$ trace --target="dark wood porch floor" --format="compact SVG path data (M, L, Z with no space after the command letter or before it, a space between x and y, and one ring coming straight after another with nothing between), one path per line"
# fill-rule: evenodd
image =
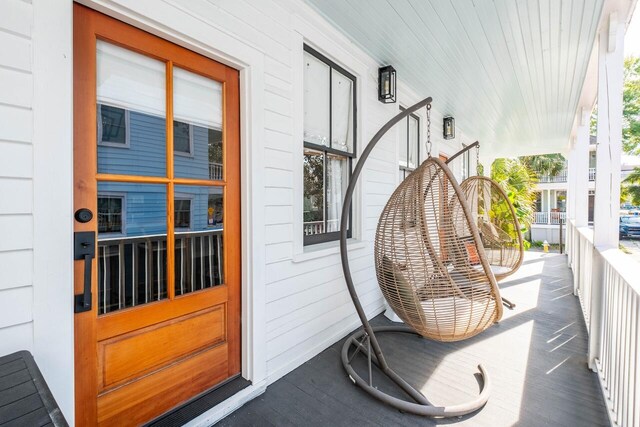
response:
M593 426L608 425L608 419L595 374L586 368L586 333L578 301L572 294L572 281L565 256L527 252L524 264L515 277L506 279L501 285L503 295L518 305L513 311L506 310L502 321L479 336L457 343L439 343L404 334L380 334L379 339L391 366L421 391L435 404L453 404L468 400L479 392L476 364L483 363L492 379L492 394L484 408L466 417L450 419L430 419L403 413L379 402L354 385L346 375L340 361L342 340L269 387L265 393L220 422L220 426L276 426L293 425L297 426L426 425L452 424L467 426ZM380 389L395 390L383 377L374 370L374 377ZM379 325L392 323L381 315L372 322ZM366 365L362 362L359 370L366 379Z

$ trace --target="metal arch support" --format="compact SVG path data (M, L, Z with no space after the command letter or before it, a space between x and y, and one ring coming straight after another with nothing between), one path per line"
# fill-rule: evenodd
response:
M465 147L447 159L444 163L448 165L451 162L456 158L475 147L479 147L480 144L479 141L475 141L475 142Z
M347 287L355 308L363 326L363 330L358 331L348 337L342 349L341 355L343 366L354 383L376 398L400 410L424 416L443 417L462 416L473 412L479 409L487 402L490 392L490 382L487 374L482 366L478 366L484 385L480 394L473 400L460 404L440 407L431 405L424 395L414 388L389 367L374 332L396 332L417 334L411 328L404 326L372 327L367 318L355 288L352 277L349 264L347 242L347 230L353 195L358 179L367 160L373 149L385 134L396 124L418 110L431 104L432 98L428 97L399 113L386 123L373 137L364 149L354 169L346 191L342 209L340 227L340 250L342 267ZM356 351L362 351L366 353L369 359L369 363L375 363L382 372L412 398L415 402L406 401L387 394L375 388L371 382L371 377L368 382L361 378L352 367L348 352L352 345L356 345ZM365 347L358 339L362 338L369 339L369 345ZM373 350L373 355L369 349Z

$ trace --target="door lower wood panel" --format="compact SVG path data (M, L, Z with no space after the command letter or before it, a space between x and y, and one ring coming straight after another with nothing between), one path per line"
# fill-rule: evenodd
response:
M203 351L184 360L173 364L152 375L144 377L131 384L108 392L98 397L98 424L103 425L123 426L132 425L138 425L148 421L207 389L212 387L227 378L227 356L228 348L226 343L216 347Z
M218 345L226 340L225 309L224 304L212 308L118 336L98 343L98 357L100 392L107 390L126 382L161 369L165 366L204 349Z

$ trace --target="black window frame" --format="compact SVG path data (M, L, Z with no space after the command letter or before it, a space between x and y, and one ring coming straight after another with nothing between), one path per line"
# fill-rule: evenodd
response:
M329 146L306 142L303 136L303 147L323 153L324 162L323 167L324 215L323 214L324 230L327 229L328 206L327 201L327 160L328 154L332 154L347 158L348 162L348 183L352 178L353 160L356 156L357 150L357 78L351 73L313 48L305 44L303 47L303 51L311 55L329 67ZM352 152L342 151L331 147L332 141L332 72L334 69L352 81L353 111L353 131ZM339 240L340 236L340 232L326 232L308 236L303 234L303 245L307 246L327 242ZM350 210L347 237L352 238L353 219L352 221L353 205Z
M406 147L407 151L406 166L399 165L399 169L403 174L403 180L420 165L420 140L421 128L420 117L417 115L412 113L405 118L406 134ZM409 133L410 125L410 118L415 119L417 124L417 142L416 146L417 150L416 164L417 164L416 168L409 167L410 138L410 131ZM399 106L400 111L404 111L407 109L401 106Z

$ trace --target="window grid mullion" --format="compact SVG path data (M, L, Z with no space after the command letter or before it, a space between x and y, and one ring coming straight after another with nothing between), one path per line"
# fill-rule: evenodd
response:
M327 189L328 185L328 153L325 149L324 154L324 166L323 170L324 180L323 186L324 190L324 233L328 233L328 199L327 195L328 193ZM332 112L332 74L333 68L329 64L329 136L328 147L332 148L332 125L333 121Z

